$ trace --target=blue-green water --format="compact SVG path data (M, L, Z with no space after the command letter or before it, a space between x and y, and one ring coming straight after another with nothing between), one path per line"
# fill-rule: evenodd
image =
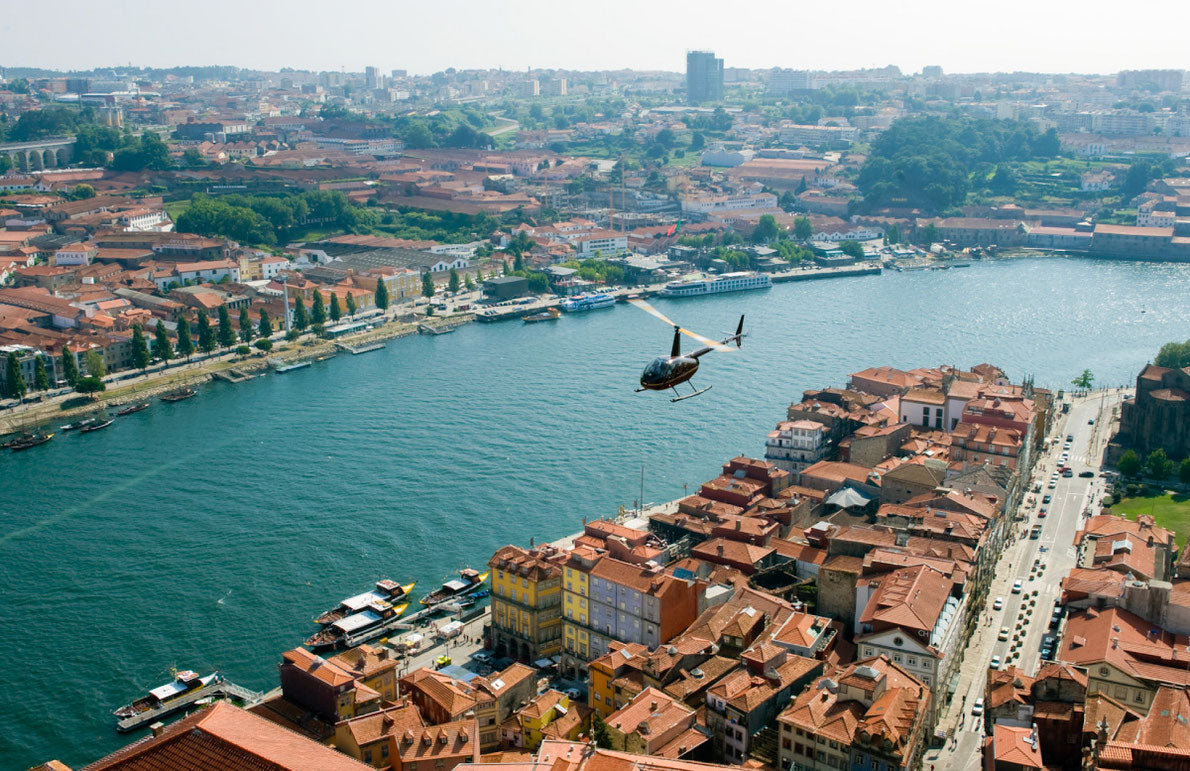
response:
M418 579L426 590L463 564L481 565L500 544L557 537L638 497L643 464L646 501L665 501L715 474L720 463L737 453L760 454L763 437L804 388L844 384L847 373L871 365L999 364L1015 379L1032 372L1038 384L1060 387L1088 366L1105 385L1130 382L1163 341L1190 338L1190 266L1051 259L978 264L968 269L783 284L765 292L656 303L665 313L705 334L725 333L745 311L750 334L741 352L707 356L696 382L714 389L700 398L672 405L664 395L632 392L642 366L669 346L669 329L641 312L622 306L545 324L471 325L450 336L402 338L380 351L235 385L211 384L188 402L155 405L94 435L62 434L46 446L0 457L0 614L7 644L0 666L0 766L18 769L56 756L73 766L96 758L125 743L113 730L110 710L168 679L170 667L223 671L235 682L260 690L274 685L280 653L312 632L310 617L381 576Z

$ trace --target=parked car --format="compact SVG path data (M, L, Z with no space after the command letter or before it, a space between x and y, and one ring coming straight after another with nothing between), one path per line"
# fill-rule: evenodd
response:
M1020 594L1022 590L1022 581L1018 579L1019 580L1014 581L1011 591L1014 594Z
M1000 657L997 655L993 655L990 662L990 668L994 670L1000 670Z
M979 716L983 714L984 708L985 703L983 698L978 698L974 703L971 711L973 716Z
M1003 609L1004 605L1004 597L996 597L994 601L993 606L994 610L998 611Z
M1073 442L1074 438L1073 434L1068 434L1066 438L1067 443L1068 442Z
M1000 628L999 633L997 639L1000 641L1007 641L1010 636L1010 632L1009 628L1005 626Z
M1045 494L1042 500L1043 505L1044 504L1048 504L1051 502L1052 496L1049 494Z

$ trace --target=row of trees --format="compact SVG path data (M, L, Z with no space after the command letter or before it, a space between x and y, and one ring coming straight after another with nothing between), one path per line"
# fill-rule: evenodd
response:
M1117 468L1124 477L1134 478L1143 472L1153 479L1163 480L1172 476L1176 469L1179 480L1183 483L1190 484L1190 457L1184 458L1179 464L1172 460L1163 449L1158 448L1147 455L1143 460L1138 453L1130 449L1124 452L1117 463Z
M194 195L187 209L177 217L177 231L209 236L228 238L245 243L271 245L284 242L311 225L330 226L353 232L368 231L379 222L375 212L352 203L339 191L315 190L298 194L276 195L229 195L216 198L200 193Z
M1183 343L1171 342L1164 344L1160 349L1154 361L1157 366L1175 369L1179 369L1190 366L1190 339Z

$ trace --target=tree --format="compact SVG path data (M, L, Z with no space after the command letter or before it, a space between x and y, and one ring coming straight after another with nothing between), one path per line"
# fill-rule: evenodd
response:
M1190 340L1183 343L1170 342L1163 345L1160 349L1154 362L1158 366L1173 369L1180 369L1190 365Z
M189 323L187 317L183 316L178 319L176 327L177 344L176 348L178 355L184 357L188 360L194 350L194 346Z
M1158 479L1164 479L1170 476L1174 470L1174 462L1167 455L1164 449L1158 448L1150 453L1145 460L1145 466L1148 473L1151 477Z
M252 344L261 351L269 351L273 346L272 340L267 337L261 337Z
M1084 369L1084 371L1077 377L1071 381L1071 384L1082 390L1089 390L1091 387L1094 380L1094 376L1089 369Z
M247 308L241 308L238 321L239 333L239 338L241 342L246 343L250 342L253 336L253 328Z
M463 279L465 288L469 291L473 290L475 288L475 284L470 274L469 273L464 275Z
M230 314L226 305L220 305L218 311L218 341L220 346L226 348L233 346L236 341L236 335L230 318Z
M885 235L885 241L889 244L895 244L900 243L900 234L899 229L896 225L891 225L886 228Z
M149 348L143 331L140 325L137 324L132 327L131 352L131 358L133 366L143 371L146 370L151 360Z
M1182 460L1179 466L1178 471L1179 480L1184 484L1190 484L1190 456Z
M807 241L813 236L813 228L811 222L808 217L803 216L795 218L794 225L794 234L797 239L803 241Z
M1141 463L1138 454L1133 450L1129 449L1122 454L1116 465L1120 473L1125 477L1133 477L1137 475L1141 468Z
M73 388L79 377L79 372L77 360L75 354L64 346L62 355L63 379Z
M331 320L336 322L340 320L342 313L337 294L333 293L331 295L329 309L329 315Z
M82 200L94 198L96 194L96 192L93 186L84 183L76 186L71 191L69 195L71 200Z
M705 136L700 132L694 132L689 147L690 150L695 151L703 149L705 146Z
M84 362L88 375L99 378L103 378L106 373L106 366L102 354L97 350L93 348L86 352L84 356Z
M35 362L34 377L34 389L40 391L45 391L49 389L51 385L45 360L43 356L39 354L36 358Z
M312 296L312 300L311 319L314 324L319 325L324 324L327 319L327 315L322 296L319 290L315 289Z
M389 306L390 302L387 286L383 278L377 280L377 285L374 297L375 305L382 310L386 310Z
M918 242L929 245L936 242L939 237L939 232L937 227L934 223L930 222L920 229L918 236Z
M768 243L776 239L780 235L780 230L773 215L767 214L760 217L758 223L753 232L752 239L755 244Z
M7 359L4 387L5 394L8 398L19 399L25 395L26 391L26 385L20 370L20 362L15 352L9 352Z
M305 329L309 323L302 297L299 295L295 301L292 319L293 328L300 331Z
M611 749L614 747L610 731L608 727L601 716L597 711L592 714L592 736L598 748Z
M864 251L862 245L857 241L850 239L840 241L839 247L842 252L847 255L859 259L864 259Z
M1122 187L1123 196L1126 200L1135 197L1144 191L1148 184L1154 177L1154 170L1151 164L1146 161L1139 161L1132 164L1129 168Z
M448 289L451 293L457 293L460 288L460 278L456 269L452 267L449 272Z
M346 301L345 301L347 313L349 316L353 317L357 311L357 305L352 293L349 291L346 295Z
M197 312L197 321L196 328L198 339L198 348L204 352L211 353L216 347L216 337L215 332L211 325L205 309L200 308Z
M428 272L422 274L422 294L427 298L432 298L435 293L435 287L433 279Z
M76 382L74 387L77 392L88 395L106 391L106 385L101 378L93 376L80 377Z
M273 329L267 310L261 308L259 316L258 331L261 338L268 338L272 335Z
M163 361L167 362L174 357L174 351L165 326L163 322L159 320L156 325L155 331L154 352L157 357Z

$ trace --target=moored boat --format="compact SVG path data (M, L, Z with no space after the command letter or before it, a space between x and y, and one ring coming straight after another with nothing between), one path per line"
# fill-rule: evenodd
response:
M395 628L404 612L409 607L407 602L395 606L385 600L376 600L369 603L362 612L354 613L331 623L305 641L306 645L314 650L331 649L341 647L353 647L383 634Z
M468 568L459 571L460 578L445 582L439 589L435 590L420 600L421 604L431 607L439 604L457 596L474 590L488 579L489 572L480 573L473 569Z
M721 274L713 277L702 276L669 282L661 291L662 296L671 297L696 296L768 288L773 284L770 275L751 271L740 271Z
M75 421L71 423L63 425L59 428L64 432L71 431L84 428L90 425L97 420L93 416Z
M201 677L194 671L178 671L173 682L151 689L147 695L117 709L112 713L120 719L132 718L139 714L162 708L192 692L222 681L222 676L217 672Z
M109 426L115 421L111 418L102 418L104 419L99 419L80 429L80 433L86 433L100 430Z
M165 394L161 397L163 401L170 402L175 402L190 398L197 394L197 390L191 387L186 387Z
M43 444L54 438L55 434L51 432L47 434L39 432L28 437L19 439L13 442L10 442L8 446L15 452L25 450Z
M561 303L560 310L567 312L582 312L614 306L616 301L614 297L605 293L595 293L583 295L577 295Z
M135 403L124 407L116 412L116 415L123 416L135 413L144 410L150 406L150 402L146 401L145 402Z
M556 307L551 307L542 311L524 316L525 323L530 323L556 320L561 317L561 312Z
M366 609L371 602L382 601L393 603L406 599L415 586L417 582L410 582L406 584L400 584L390 579L384 579L377 582L373 590L344 599L335 607L321 614L314 619L315 623L325 626L355 613L361 612Z

